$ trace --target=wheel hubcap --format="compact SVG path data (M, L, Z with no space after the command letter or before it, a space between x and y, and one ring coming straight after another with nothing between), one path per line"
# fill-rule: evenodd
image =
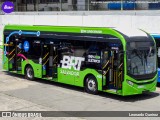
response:
M29 68L27 70L27 74L28 78L32 78L33 77L32 70L33 69Z
M88 89L92 91L95 91L96 89L96 84L94 80L90 79L89 78L88 85Z

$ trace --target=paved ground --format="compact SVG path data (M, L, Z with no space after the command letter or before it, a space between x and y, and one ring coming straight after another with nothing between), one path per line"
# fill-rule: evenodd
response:
M24 76L21 76L7 73L7 72L2 71L2 67L1 54L0 56L0 111L36 111L92 111L128 111L142 111L146 110L153 111L160 111L160 87L158 88L157 86L157 91L153 93L141 95L127 97L123 97L106 93L101 93L98 95L92 95L85 93L84 93L83 89L71 86L59 84L57 83L46 81L38 79L34 81L29 81L25 79L24 80ZM68 117L66 118L54 118L55 119L59 119L66 120L64 119L75 120L83 119L81 120L87 119L96 120L100 118L87 118L69 117ZM134 120L139 120L148 119L146 120L156 119L158 120L158 118L131 118ZM43 120L43 119L47 119L52 120L53 118L40 118ZM128 120L128 118L119 118L123 120ZM32 118L33 119L35 120L39 120L39 118ZM31 118L27 118L25 119L30 120ZM118 119L116 118L108 118L111 119ZM101 118L105 120L107 118ZM2 53L0 50L0 54ZM13 119L17 120L17 118Z

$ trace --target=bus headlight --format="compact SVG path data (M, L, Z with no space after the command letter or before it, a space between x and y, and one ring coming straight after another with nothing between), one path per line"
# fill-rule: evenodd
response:
M128 84L132 86L135 84L131 81L127 81Z

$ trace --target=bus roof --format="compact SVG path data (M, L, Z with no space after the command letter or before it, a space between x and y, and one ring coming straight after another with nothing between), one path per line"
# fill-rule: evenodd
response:
M105 27L84 27L76 26L78 27L70 26L42 26L26 25L6 25L4 29L7 30L21 30L38 31L55 32L61 32L78 33L83 33L100 34L108 34L113 35L117 37L128 36L126 37L142 36L146 37L147 35L146 33L138 29L128 28L113 28L107 27L109 28Z
M120 32L126 36L131 37L141 36L142 37L147 37L147 34L143 31L139 29L131 28L116 28L114 29Z

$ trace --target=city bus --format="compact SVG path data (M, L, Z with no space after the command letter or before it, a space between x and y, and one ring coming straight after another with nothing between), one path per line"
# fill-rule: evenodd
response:
M154 38L156 42L157 51L158 55L157 54L158 66L158 77L157 82L160 83L160 34L151 34Z
M156 45L154 39L147 33L141 30L137 29L131 29L127 30L119 28L96 27L60 26L51 26L17 25L6 25L4 29L3 42L3 69L10 72L24 75L26 79L32 80L35 78L39 78L56 82L66 84L82 87L86 90L85 91L91 94L97 94L98 91L106 92L123 96L139 94L155 91L156 87L157 79L157 66L156 61L157 56Z

